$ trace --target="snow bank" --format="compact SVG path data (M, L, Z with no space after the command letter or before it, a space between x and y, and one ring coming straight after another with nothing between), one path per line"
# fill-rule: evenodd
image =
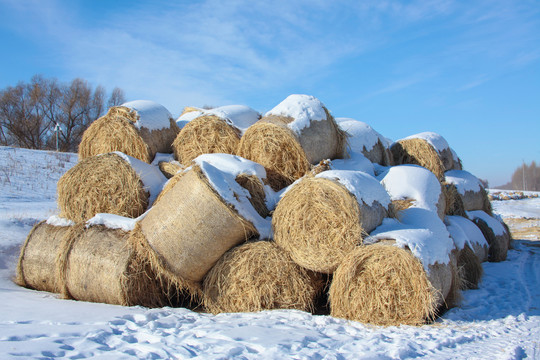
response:
M271 218L262 218L253 207L249 201L251 197L248 191L236 182L236 177L241 174L257 176L262 182L266 177L266 172L263 166L252 161L234 155L224 154L205 154L196 158L194 162L199 166L213 188L215 189L225 202L233 206L238 212L243 217L254 225L262 238L271 237ZM267 207L273 208L275 200L275 194L269 186L264 185L264 189L267 201Z
M303 129L310 126L311 121L318 121L327 120L327 115L322 102L313 96L294 94L289 96L274 108L265 114L265 116L273 115L278 116L292 117L295 120L286 125L299 136Z
M148 206L150 207L153 203L161 191L164 185L167 181L167 179L159 169L158 167L151 165L132 157L118 151L113 153L119 156L131 165L134 170L139 176L144 185L144 189L150 193Z
M465 195L465 192L469 191L476 192L482 191L483 187L478 178L466 171L462 170L450 170L445 172L445 181L451 184L455 185L458 191L461 195Z
M372 176L366 173L359 171L333 170L329 170L316 175L317 178L324 178L336 181L347 188L348 191L352 193L360 204L362 201L371 207L375 201L379 202L383 207L388 208L391 201L388 194L378 181Z
M413 206L426 209L432 211L437 212L437 206L441 193L441 186L435 175L430 171L422 167L415 165L400 165L389 168L378 177L381 183L388 192L392 200L403 200L407 199L414 200Z
M137 100L135 101L127 102L119 106L126 107L137 111L139 117L135 123L135 125L138 129L145 128L152 130L158 130L170 127L170 119L172 119L171 113L162 105L152 101L146 100Z

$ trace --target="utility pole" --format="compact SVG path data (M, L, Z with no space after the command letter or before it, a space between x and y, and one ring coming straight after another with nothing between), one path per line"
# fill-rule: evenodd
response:
M56 150L58 153L59 149L59 132L61 131L59 123L56 123L55 130L54 130L56 134Z

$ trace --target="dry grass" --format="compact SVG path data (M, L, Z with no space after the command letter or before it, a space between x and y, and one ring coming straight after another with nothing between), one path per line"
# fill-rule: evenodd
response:
M389 207L389 216L393 218L399 218L399 214L400 212L409 208L414 205L414 200L408 199L402 199L400 200L392 200L392 201Z
M354 249L357 245L362 243L363 237L381 223L386 212L380 204L376 203L371 207L364 204L360 205L356 198L343 186L335 181L321 178L306 177L285 194L278 204L274 213L272 223L274 231L274 237L277 244L286 250L297 264L313 271L325 273L332 273L347 254Z
M58 194L58 205L60 209L60 216L78 222L86 221L98 213L110 213L133 218L137 217L145 211L148 205L149 194L144 190L144 186L139 177L133 169L126 161L116 154L107 154L88 158L81 161L62 176L58 182L57 190Z
M460 272L461 276L463 280L461 288L462 290L471 289L477 289L478 285L481 280L483 273L483 268L481 264L481 259L479 259L471 248L466 244L464 248L460 250L457 256L457 266Z
M505 218L504 221L509 227L509 232L514 239L535 240L540 240L540 219L511 218Z
M258 163L264 166L266 170L269 183L272 188L277 191L289 185L309 171L311 167L306 154L292 131L286 127L260 120L249 128L242 137L239 144L237 152L238 155Z
M167 179L171 179L173 177L180 171L184 169L185 167L180 164L179 162L175 161L169 162L163 161L158 164L160 170Z
M176 159L184 165L191 163L195 158L202 154L217 153L235 154L240 140L240 131L236 128L217 116L213 115L206 115L197 118L187 123L179 133L173 143L173 148Z
M406 140L400 140L392 145L391 150L393 155L393 159L396 165L403 164L415 164L426 168L434 173L440 181L444 180L445 167L439 153L427 141L420 139L408 139Z
M349 253L334 273L329 296L332 316L378 325L388 326L404 324L411 325L419 325L431 320L435 317L438 305L436 291L428 280L422 265L409 251L393 246L375 244L367 246L359 246Z
M269 211L266 205L266 196L264 190L264 185L258 177L254 175L241 174L236 177L235 181L241 186L246 189L247 189L250 194L249 200L251 204L261 217L265 218L269 215Z
M286 253L271 241L258 241L243 244L228 251L216 264L205 277L203 287L205 309L215 314L223 312L253 312L274 309L295 309L305 311L313 311L315 297L322 287L322 277L297 266Z
M442 187L445 198L446 205L445 214L448 215L454 215L458 216L467 217L464 205L463 200L457 189L455 185L443 182Z

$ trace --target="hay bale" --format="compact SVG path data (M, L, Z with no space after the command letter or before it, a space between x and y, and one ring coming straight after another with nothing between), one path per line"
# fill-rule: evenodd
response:
M181 165L178 161L162 161L158 163L158 166L160 170L167 179L174 177L174 175L183 170L185 167Z
M440 302L440 295L430 282L420 261L407 250L382 244L377 244L358 247L348 254L334 273L329 293L330 307L332 316L378 325L388 326L404 324L411 325L420 325L435 318Z
M455 153L448 145L445 139L438 134L431 132L424 132L399 140L393 144L390 148L393 155L393 160L396 165L403 164L414 164L419 165L433 172L440 181L444 180L444 171L455 169L461 169L461 162Z
M376 131L372 127L365 123L357 120L346 118L337 118L336 121L341 129L348 135L348 154L361 153L373 163L377 163L381 165L388 166L392 166L392 154L389 148L391 142Z
M503 261L506 259L511 237L506 228L502 225L500 221L481 210L476 210L474 211L468 211L467 215L481 231L486 240L489 245L488 256L488 261L493 262L498 262Z
M97 155L117 151L121 152L150 164L156 153L172 153L171 145L177 134L179 129L168 110L161 105L151 101L137 100L110 108L106 115L93 122L84 133L78 151L80 160Z
M457 254L457 266L461 274L461 278L464 280L461 286L461 290L473 289L477 289L483 275L483 268L480 260L475 253L467 243Z
M445 199L446 206L445 210L445 214L451 216L459 216L466 217L465 206L464 208L463 200L456 187L454 184L450 184L446 182L442 182L442 187Z
M207 310L215 314L223 312L252 312L275 309L295 309L303 311L313 311L315 297L322 287L322 278L320 274L316 274L302 268L294 263L288 254L271 241L246 242L230 250L222 256L205 277L203 285L204 305Z
M83 225L67 226L56 226L41 222L31 231L21 252L18 269L17 279L20 285L38 290L62 293L66 297L84 301L99 302L129 306L138 305L157 307L169 304L162 288L148 264L137 257L126 241L127 232L110 229L103 226L91 226L87 228Z
M462 170L451 170L446 172L445 173L445 183L453 185L461 198L463 205L465 211L482 210L490 215L492 210L486 190L477 177L466 171Z
M140 216L153 202L166 180L158 168L126 155L117 152L85 158L64 174L60 179L57 186L58 204L60 211L60 216L78 222L83 222L91 218L98 213L109 213L134 218Z
M346 134L339 127L328 111L320 101L312 96L302 95L291 95L264 116L260 121L248 128L241 140L237 151L238 155L261 164L266 168L271 186L276 191L289 185L310 170L310 164L316 164L325 159L343 158L346 151Z
M150 259L156 270L183 287L195 289L199 287L199 283L221 256L229 249L255 236L268 236L270 229L269 220L263 219L250 203L250 193L236 182L236 178L239 174L256 175L260 178L264 177L264 168L250 161L226 154L210 154L198 157L194 165L188 170L175 176L172 180L177 181L166 193L163 198L152 207L140 222L134 241L141 254Z
M280 200L273 215L272 224L276 243L290 254L294 261L301 266L316 272L331 273L335 270L346 254L353 250L363 239L365 235L380 224L386 215L390 201L386 192L376 179L364 173L348 171L325 171L313 177L307 176L291 187Z
M460 250L467 245L474 253L480 263L488 260L488 250L489 246L483 234L477 226L472 221L465 217L459 216L447 216L444 222L458 250Z
M436 177L429 171L424 168L414 165L401 165L391 167L379 176L380 181L390 196L393 203L394 211L399 210L403 210L410 207L422 208L437 213L440 219L444 219L446 207L446 200L441 185ZM397 215L399 219L399 213Z

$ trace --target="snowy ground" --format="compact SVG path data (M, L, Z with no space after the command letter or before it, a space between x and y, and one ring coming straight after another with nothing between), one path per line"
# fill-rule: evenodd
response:
M270 311L248 314L222 314L217 316L197 313L181 308L148 309L140 307L125 307L57 299L56 295L17 287L12 281L19 248L34 223L55 213L55 186L57 179L77 160L75 155L60 154L0 147L0 298L3 304L0 308L0 359L31 358L49 359L57 357L76 359L93 358L185 358L224 359L232 358L299 359L373 359L430 358L507 359L540 358L540 242L533 240L515 240L515 250L509 251L507 261L500 263L483 263L485 274L479 289L464 292L461 306L448 312L434 324L420 327L375 327L325 316L316 316L298 311ZM523 200L494 202L495 211L507 219L514 216L540 220L540 204L536 198Z

